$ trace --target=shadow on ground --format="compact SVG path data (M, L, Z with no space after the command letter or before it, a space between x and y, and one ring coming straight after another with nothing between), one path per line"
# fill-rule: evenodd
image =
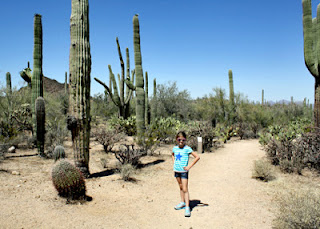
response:
M190 200L190 208L192 212L193 208L198 207L202 207L209 206L209 204L203 203L199 200Z

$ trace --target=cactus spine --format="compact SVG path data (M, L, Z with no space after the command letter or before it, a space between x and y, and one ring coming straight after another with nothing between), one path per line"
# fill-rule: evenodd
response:
M148 124L148 107L149 103L148 98L148 74L149 73L145 72L145 126L149 125Z
M75 164L85 176L89 176L89 148L90 126L90 122L91 118L90 113L90 84L91 60L89 38L89 29L88 0L72 0L70 23L70 36L71 40L70 47L69 70L69 105L68 128L71 132L72 136L74 159L75 157Z
M315 79L314 117L315 125L316 127L320 127L320 71L319 67L320 57L319 53L320 49L320 8L318 4L317 11L317 17L312 20L312 15L311 0L302 0L303 16L303 25L304 47L304 57L306 66Z
M157 93L156 82L156 78L154 78L153 85L153 95L151 107L151 120L154 121L157 116L157 95L156 91Z
M123 119L127 119L129 116L129 111L130 101L132 97L132 89L130 89L126 84L126 88L125 85L125 67L118 38L116 38L117 45L120 62L121 70L121 77L118 73L119 88L119 92L118 93L118 89L114 74L113 73L110 65L108 65L109 71L109 76L110 80L109 87L101 81L99 79L95 78L94 79L103 86L104 86L106 91L109 95L114 104L118 107L119 112L119 116L125 118ZM126 56L127 60L126 65L126 70L127 80L130 80L133 84L134 80L134 73L132 73L132 79L130 79L130 69L129 50L130 49L126 48ZM111 83L113 86L113 92L112 94L111 87Z
M138 15L133 16L133 32L134 54L135 67L136 81L136 115L137 135L139 140L142 140L145 130L145 100L144 81L142 65L142 61L140 43L140 32Z
M36 129L37 130L36 135L37 144L38 152L40 156L44 156L44 151L45 133L45 102L43 98L44 97L38 97L35 102Z

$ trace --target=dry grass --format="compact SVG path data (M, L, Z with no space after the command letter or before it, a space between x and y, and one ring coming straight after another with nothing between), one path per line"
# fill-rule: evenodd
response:
M259 160L255 160L252 172L252 177L266 182L273 180L276 178L274 169L270 162L265 159L261 159Z
M272 187L275 193L275 202L278 208L277 207L276 217L273 222L273 227L281 229L298 228L320 228L320 180L319 175L306 170L302 176L291 174L281 174L281 178L280 178L275 182L273 182Z

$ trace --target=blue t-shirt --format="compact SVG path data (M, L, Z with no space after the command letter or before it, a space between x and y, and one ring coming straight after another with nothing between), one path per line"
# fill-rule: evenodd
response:
M189 158L189 154L193 152L192 148L188 146L184 146L183 148L179 148L178 146L174 146L173 148L174 158L175 158L174 165L174 171L177 172L187 172L182 168L185 167L188 165Z

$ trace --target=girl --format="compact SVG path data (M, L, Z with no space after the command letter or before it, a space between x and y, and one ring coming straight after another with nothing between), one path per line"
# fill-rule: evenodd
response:
M175 176L179 186L180 190L181 202L173 208L177 209L175 210L185 209L185 217L190 217L191 213L189 203L188 179L188 173L191 168L195 165L200 158L197 153L193 151L190 147L186 145L186 136L185 132L180 131L176 136L176 138L178 145L173 147L172 157L174 164L174 176ZM195 158L192 163L188 166L189 158L189 154L191 154Z

